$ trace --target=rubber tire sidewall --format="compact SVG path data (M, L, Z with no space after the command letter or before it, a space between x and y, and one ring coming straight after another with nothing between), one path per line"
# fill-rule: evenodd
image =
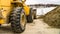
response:
M11 21L11 26L14 32L16 33L20 33L24 32L26 24L25 25L23 30L20 24L20 18L18 18L21 14L22 8L16 7L18 8L14 8L14 11L13 9L11 16L12 14L11 19L10 23ZM16 16L13 15L15 14ZM16 13L14 13L14 12L15 12ZM18 14L17 15L17 13L18 13ZM17 18L16 19L16 17L17 17ZM14 19L13 20L13 18L14 18ZM19 30L18 31L18 29L19 29Z
M33 15L32 9L31 7L28 17L27 15L27 23L32 23L33 22L32 13Z

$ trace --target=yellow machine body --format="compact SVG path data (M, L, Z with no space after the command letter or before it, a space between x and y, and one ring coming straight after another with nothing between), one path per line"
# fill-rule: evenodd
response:
M8 16L11 12L13 7L12 4L13 1L14 3L14 0L0 0L0 16L1 14L0 19L0 24L4 24L8 22ZM28 7L25 3L21 3L25 6L23 8L24 10L26 15L29 15L30 7ZM21 0L17 0L15 1L19 1ZM25 0L23 0L23 1L24 1Z

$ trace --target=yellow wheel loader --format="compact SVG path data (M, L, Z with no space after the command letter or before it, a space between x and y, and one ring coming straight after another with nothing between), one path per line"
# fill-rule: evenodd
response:
M26 22L31 22L29 23L33 22L33 12L31 8L25 4L25 1L27 0L0 0L0 25L4 24L8 24L11 23L11 27L13 31L13 32L20 33L24 31L26 26Z

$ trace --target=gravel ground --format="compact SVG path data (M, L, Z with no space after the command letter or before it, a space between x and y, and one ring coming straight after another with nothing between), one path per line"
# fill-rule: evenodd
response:
M45 23L44 23L42 19L36 19L36 21L35 19L33 23L27 23L26 28L26 30L22 33L19 34L60 34L60 29L52 28ZM7 26L8 27L1 27L0 30L0 34L16 34L12 32L11 28Z

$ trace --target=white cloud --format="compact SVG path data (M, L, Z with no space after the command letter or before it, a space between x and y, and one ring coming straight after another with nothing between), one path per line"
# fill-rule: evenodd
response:
M60 0L26 0L26 4L59 4L60 6Z

